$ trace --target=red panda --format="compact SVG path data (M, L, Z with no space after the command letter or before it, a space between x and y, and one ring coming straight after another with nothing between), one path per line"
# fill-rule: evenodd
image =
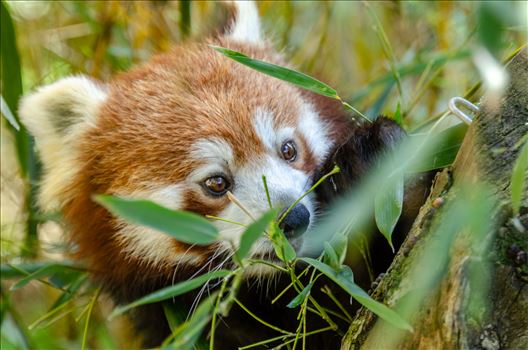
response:
M317 170L335 143L346 131L349 125L338 103L326 98L316 97L287 83L261 74L228 59L209 47L213 44L239 51L258 59L285 66L288 62L261 36L257 9L252 2L238 2L236 19L226 34L201 42L184 43L105 83L82 76L67 77L24 97L20 106L20 116L34 137L43 165L43 173L39 201L44 210L61 210L72 244L75 256L85 261L95 281L119 303L127 303L159 288L184 280L197 273L230 265L231 243L236 245L243 228L216 221L223 241L205 247L186 244L154 230L129 224L115 217L92 200L94 194L109 194L132 198L146 198L170 208L186 210L203 215L215 215L247 224L251 220L225 196L229 190L258 217L268 209L261 176L266 175L272 204L276 207L287 208L310 187ZM160 305L152 305L132 311L137 328L145 337L145 346L157 346L170 333ZM313 224L316 207L314 196L306 196L285 218L282 227L294 248L301 249L304 231ZM245 329L255 324L233 315L228 326L218 331L218 348L229 349L262 339L264 335ZM262 237L253 247L252 256L266 257L273 253L271 243ZM261 275L269 272L259 269L252 273Z
M153 291L214 269L231 267L232 246L237 245L243 228L215 220L223 240L208 246L189 245L156 231L124 222L93 201L93 194L107 194L152 200L168 208L186 210L202 215L214 215L247 224L252 220L226 197L229 190L257 217L269 210L261 175L266 175L270 197L274 207L287 208L308 189L326 168L335 161L335 149L341 150L341 156L354 158L356 173L344 173L350 179L362 174L371 165L369 145L378 140L378 149L394 141L383 137L401 132L397 124L381 119L368 128L353 126L339 102L303 90L245 67L221 55L208 46L212 44L242 52L251 57L284 66L289 63L261 35L257 8L253 2L236 2L235 20L225 33L202 42L183 43L108 82L101 82L82 76L64 78L23 98L19 115L34 137L43 165L43 174L39 199L43 210L61 210L72 243L73 255L86 263L93 278L119 304L129 303ZM238 298L262 319L295 332L297 311L286 308L283 301L271 306L269 290L252 284L257 279L268 278L280 284L286 279L263 268L253 268L248 275ZM229 316L220 323L215 334L215 349L232 349L276 336L276 332L261 325L241 310L233 308ZM313 225L319 201L326 205L335 197L330 187L321 187L316 194L304 197L282 222L282 228L290 242L297 250L302 250L303 233ZM159 303L132 309L130 315L147 348L157 346L171 333ZM333 332L310 337L307 349L333 349L339 347L340 336ZM274 255L272 245L262 237L251 250L252 257L267 258ZM191 293L176 300L188 308L196 301L196 293ZM320 318L312 317L308 323L312 329L325 324ZM359 137L367 132L376 135L371 138Z

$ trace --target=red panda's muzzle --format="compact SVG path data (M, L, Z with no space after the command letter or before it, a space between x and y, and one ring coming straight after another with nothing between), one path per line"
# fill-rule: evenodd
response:
M279 226L283 231L285 235L288 239L293 239L298 237L305 233L310 223L310 213L306 207L306 206L301 203L297 203L294 207L284 218L280 223ZM287 209L286 209L277 217L282 218Z

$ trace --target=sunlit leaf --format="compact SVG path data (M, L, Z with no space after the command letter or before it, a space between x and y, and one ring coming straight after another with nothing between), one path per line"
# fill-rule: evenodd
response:
M314 284L314 282L310 282L293 300L288 303L287 307L290 308L294 308L298 306L303 303L306 298L309 294Z
M526 184L526 180L528 176L527 172L528 170L528 143L527 141L521 149L517 158L514 164L511 177L511 182L510 187L512 208L514 215L518 215L520 208L523 194L526 195L524 191Z
M184 281L171 286L160 289L141 298L129 304L118 307L114 310L110 316L111 319L133 308L143 305L154 303L172 298L181 295L199 287L200 287L210 280L227 276L233 272L228 270L216 270L197 277L193 279Z
M242 53L225 48L216 46L210 46L215 50L228 57L257 71L288 82L294 84L303 88L322 95L336 99L339 99L338 92L326 84L318 80L307 75L288 68L283 67L270 63L250 58Z
M114 214L122 218L131 223L146 226L161 231L183 242L200 245L206 245L218 240L218 231L216 227L203 217L193 213L182 211L174 211L146 200L135 200L109 196L100 195L95 197L95 200Z
M242 260L246 257L255 241L262 235L269 225L272 220L276 217L276 210L271 210L260 218L251 224L244 232L241 237L240 244L237 253L238 258Z
M352 271L347 266L343 266L340 270L335 270L318 260L310 258L303 258L301 259L311 265L331 279L335 282L361 304L378 316L389 323L398 328L408 330L412 330L412 327L394 311L373 299L357 285L353 282Z
M374 203L375 205L375 220L378 228L383 235L384 235L392 249L394 250L392 242L392 233L396 225L401 214L403 205L404 185L403 176L399 176L396 180L391 182L388 186L384 186L384 189L376 195Z

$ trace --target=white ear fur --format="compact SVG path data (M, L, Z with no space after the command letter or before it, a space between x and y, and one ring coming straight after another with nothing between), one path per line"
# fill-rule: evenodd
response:
M257 43L261 41L260 28L260 20L258 10L254 1L232 1L236 9L235 21L230 30L228 36L234 40L251 43Z
M104 88L88 78L77 76L62 79L52 84L43 87L23 98L20 105L19 112L22 121L35 138L35 143L43 164L44 172L40 190L40 199L41 207L45 210L55 210L68 200L67 188L79 167L76 160L76 139L88 128L94 126L99 108L106 98L107 94Z

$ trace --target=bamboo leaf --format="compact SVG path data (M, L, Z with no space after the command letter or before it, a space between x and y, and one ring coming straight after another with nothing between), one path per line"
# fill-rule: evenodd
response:
M240 244L237 251L237 255L240 260L244 259L246 257L255 241L262 235L267 228L271 222L276 216L276 210L270 210L257 220L250 225L241 236Z
M429 153L428 156L423 158L415 164L409 170L413 172L424 172L448 166L452 164L457 155L467 130L467 125L463 124L459 124L459 125L449 128L441 132L435 137L439 140L435 145L434 150ZM421 137L421 135L412 135L409 137Z
M290 308L294 308L298 306L303 303L306 298L309 294L314 284L314 282L312 281L289 303L288 303L287 307Z
M387 240L393 251L394 249L392 242L392 233L397 223L402 211L403 203L404 185L403 176L397 176L399 177L393 181L389 181L389 185L376 195L374 203L375 205L375 220L378 228Z
M339 259L336 252L332 246L328 242L324 242L324 253L323 260L325 263L333 268L338 268L341 264L339 263Z
M20 131L20 126L18 122L5 101L3 97L4 96L0 96L0 110L2 114L13 128L17 131Z
M511 196L511 202L512 208L514 215L518 215L521 205L522 198L523 194L526 195L524 191L526 184L526 180L528 176L527 172L528 170L528 140L521 149L513 167L511 178L510 190Z
M174 285L160 289L141 298L129 304L118 307L113 311L109 317L111 319L133 308L143 305L155 303L175 297L183 294L202 286L207 282L212 279L224 277L232 273L232 271L226 270L217 270L199 276L193 279L181 282L175 285Z
M270 226L270 230L269 235L276 254L279 259L285 262L290 262L296 258L296 252L287 239L276 223Z
M186 350L195 349L195 346L204 347L199 343L197 344L205 327L209 322L214 311L213 309L218 293L213 293L208 298L201 302L189 320L182 324L177 329L173 331L174 339L171 344L161 349L171 349Z
M336 91L326 84L303 73L287 68L270 63L250 58L242 53L225 48L211 45L213 49L228 57L257 71L296 85L313 92L322 95L336 99L340 99Z
M353 282L352 271L346 266L342 266L339 270L335 270L318 260L310 258L302 258L302 260L311 265L331 279L351 295L354 299L384 320L398 328L412 331L412 327L394 311L382 304L372 299L369 295Z
M70 272L81 273L78 271L72 271L72 267L67 266L62 264L49 264L51 265L46 265L21 279L16 283L10 287L10 290L13 291L23 287L32 281L38 279L45 277L52 276L58 273L65 273ZM61 287L60 285L57 287Z
M102 205L114 214L122 218L131 223L146 226L161 231L183 242L200 245L206 245L218 240L219 236L218 231L214 225L204 218L196 214L183 211L175 211L146 200L135 200L103 195L95 196L95 201Z

